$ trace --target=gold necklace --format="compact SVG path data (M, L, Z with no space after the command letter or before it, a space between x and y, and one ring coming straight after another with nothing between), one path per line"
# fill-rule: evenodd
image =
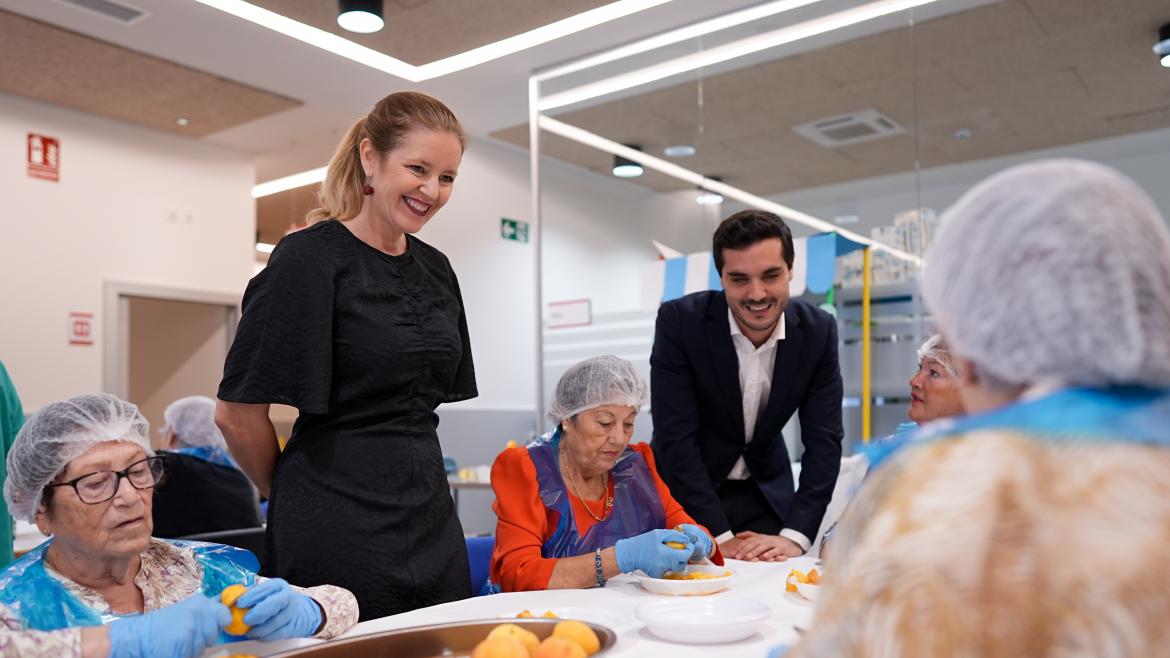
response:
M575 495L582 501L582 505L588 514L597 522L602 522L607 519L612 509L614 502L613 497L608 495L609 491L609 474L603 472L603 488L605 499L605 503L603 515L599 517L592 512L585 499L578 490L575 484L576 476L569 473L569 485ZM561 449L561 457L563 463L565 457L563 443Z

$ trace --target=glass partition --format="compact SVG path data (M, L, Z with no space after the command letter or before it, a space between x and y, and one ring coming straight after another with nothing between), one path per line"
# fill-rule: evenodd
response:
M889 435L907 416L917 348L934 328L916 290L924 252L946 207L981 178L1014 162L1049 156L1089 157L1118 166L1152 191L1165 189L1165 168L1145 166L1170 144L1170 116L1164 98L1166 73L1149 50L1161 18L1145 0L1121 0L1126 9L1086 0L1038 2L1032 0L874 1L799 0L758 5L534 74L530 84L532 115L541 128L534 158L534 218L539 264L541 409L566 366L591 355L613 353L632 360L648 377L656 308L665 299L719 286L710 264L711 235L721 218L752 206L780 213L800 241L792 294L835 312L840 328L847 453L867 438ZM646 412L639 418L635 440L650 439L651 420ZM826 244L829 231L849 240ZM863 294L867 250L869 295ZM786 432L794 446L799 429ZM826 284L825 257L832 261Z

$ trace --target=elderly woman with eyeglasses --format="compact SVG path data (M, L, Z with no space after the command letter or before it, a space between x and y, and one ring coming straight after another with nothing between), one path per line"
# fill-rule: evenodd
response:
M327 639L348 629L358 620L357 602L349 591L328 585L301 590L279 579L257 578L257 562L249 552L223 545L152 539L152 495L163 474L163 461L149 447L147 422L135 406L108 394L80 396L46 406L31 417L19 433L7 457L8 478L3 493L14 516L34 522L50 539L0 572L0 655L18 657L189 657L222 640L233 639L221 632L232 622L232 614L219 600L220 593L231 584L249 588L235 604L246 611L247 639L268 640L310 636Z

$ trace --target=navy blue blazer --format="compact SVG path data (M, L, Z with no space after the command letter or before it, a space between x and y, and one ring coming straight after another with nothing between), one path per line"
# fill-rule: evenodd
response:
M716 536L730 529L717 492L740 456L783 523L814 541L835 485L841 460L843 386L838 360L838 333L835 317L805 301L790 300L784 315L786 338L778 343L768 407L760 411L751 444L746 443L737 358L729 327L727 301L722 291L705 291L664 303L659 309L651 358L652 445L659 473L686 511ZM799 492L794 486L789 456L781 431L793 414L798 412L804 449Z

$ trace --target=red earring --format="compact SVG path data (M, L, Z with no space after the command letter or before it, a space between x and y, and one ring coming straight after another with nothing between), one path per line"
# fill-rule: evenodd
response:
M364 195L373 195L374 191L373 187L368 183L363 186L362 191Z

